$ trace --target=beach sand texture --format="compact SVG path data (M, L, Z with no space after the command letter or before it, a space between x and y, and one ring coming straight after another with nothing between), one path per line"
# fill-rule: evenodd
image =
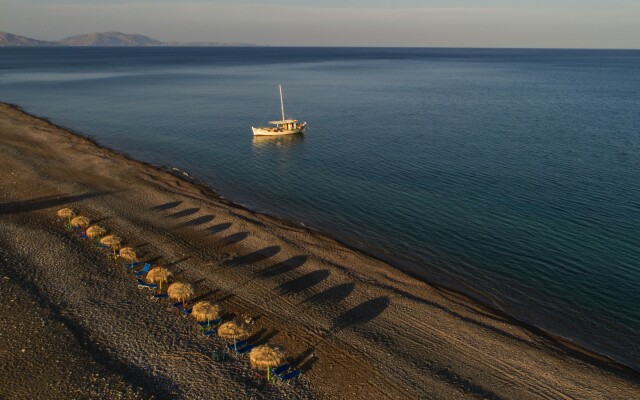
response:
M6 104L0 104L0 295L0 398L93 398L188 398L192 399L291 398L355 399L359 398L622 399L640 398L640 375L609 360L522 325L455 292L421 282L380 261L345 246L324 235L290 223L246 210L217 197L211 190L93 144L88 140ZM119 236L141 253L141 259L170 269L176 280L194 285L194 300L220 301L226 310L225 319L253 317L252 343L281 345L304 375L289 385L265 385L258 380L246 357L216 363L205 355L226 345L219 337L204 337L193 320L171 310L168 301L152 301L149 291L138 289L133 277L122 270L123 261L113 261L89 242L76 239L54 214L61 207L73 207Z

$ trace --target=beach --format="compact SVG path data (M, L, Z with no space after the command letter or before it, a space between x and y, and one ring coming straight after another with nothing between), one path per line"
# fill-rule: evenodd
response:
M629 399L640 396L640 374L628 368L522 323L455 292L415 279L386 263L313 230L237 206L201 184L113 152L83 137L4 103L0 107L0 187L1 338L0 398L32 398L48 392L51 398L390 398L488 398L492 399L569 398ZM142 260L169 268L177 280L194 285L196 300L217 300L226 307L225 319L243 318L252 321L252 343L281 345L302 376L289 384L266 384L256 376L246 357L214 362L210 355L228 344L218 337L203 337L193 320L174 311L167 300L151 301L149 291L138 289L134 278L124 270L122 261L109 258L89 242L77 239L54 214L61 207L72 207L125 239L125 243L143 253Z

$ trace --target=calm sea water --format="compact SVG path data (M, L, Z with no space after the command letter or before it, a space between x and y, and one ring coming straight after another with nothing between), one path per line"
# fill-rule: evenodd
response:
M460 289L530 323L574 340L640 370L640 101L640 51L412 49L235 48L0 48L0 98L97 139L100 143L147 162L178 167L202 179L227 198L257 210L299 221L391 259L419 276ZM303 137L254 140L249 127L279 116L277 84L284 86L286 113L309 122L309 132Z

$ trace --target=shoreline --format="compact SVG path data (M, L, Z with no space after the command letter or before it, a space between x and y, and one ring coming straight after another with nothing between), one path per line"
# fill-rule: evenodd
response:
M467 294L452 290L442 285L428 282L422 277L395 266L383 257L373 254L315 229L300 225L285 219L254 211L220 196L209 186L189 174L189 178L169 172L160 167L136 160L131 157L100 145L96 140L64 127L59 126L44 118L34 116L22 110L20 106L5 103L1 104L35 123L47 125L55 131L74 136L79 142L88 142L87 159L96 153L108 153L111 158L126 160L129 168L152 169L156 171L149 181L156 184L166 183L153 180L166 173L178 181L171 183L173 189L180 188L185 189L179 194L184 198L190 198L218 207L228 213L266 231L272 231L280 229L290 230L304 240L315 239L320 243L312 243L318 247L334 246L338 252L350 252L347 258L359 261L375 260L375 275L365 270L350 270L347 262L344 266L327 255L319 257L320 262L325 261L342 273L362 280L363 284L369 283L376 290L389 290L409 302L429 304L433 303L436 308L448 307L433 301L422 298L419 287L428 287L432 291L445 293L481 315L488 315L513 329L533 335L542 342L561 351L563 357L581 361L606 373L618 376L631 382L640 382L640 374L635 370L604 355L599 354L567 339L542 330L481 302ZM231 255L231 261L244 260L259 263L271 257L250 256L258 252L250 252L249 255ZM385 312L389 304L383 301L380 306L381 311L370 320ZM476 385L466 382L463 386L473 393ZM403 284L418 288L417 292L411 292L410 288L403 289ZM476 394L492 394L494 392L478 390ZM347 312L348 317L358 320L357 316ZM465 316L462 321L476 316ZM383 277L388 277L390 281L384 281ZM361 312L365 310L354 307ZM400 283L397 287L393 282ZM283 239L289 239L284 234Z
M392 255L387 257L372 250L355 245L332 234L308 225L264 212L257 211L247 206L242 205L222 196L214 189L205 182L189 172L170 165L156 165L139 160L125 153L121 152L99 143L97 139L87 136L70 128L53 123L50 119L26 112L20 105L0 101L0 104L8 105L18 111L39 119L90 142L95 146L120 155L133 162L139 163L169 174L179 179L186 181L202 190L206 195L226 204L226 205L287 224L305 229L317 234L329 237L332 240L349 249L387 264L401 272L428 285L452 291L464 296L506 319L540 336L544 336L585 356L600 360L605 360L630 372L640 374L640 370L635 369L612 357L592 349L569 338L558 335L522 320L490 304L488 299L464 291L464 286L450 282L439 283L428 279L422 274L415 272L416 265L410 261L405 261ZM440 280L447 281L446 277Z

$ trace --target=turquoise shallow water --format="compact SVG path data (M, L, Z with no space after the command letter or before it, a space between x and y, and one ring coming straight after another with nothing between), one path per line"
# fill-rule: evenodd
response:
M426 279L457 288L534 325L569 338L640 370L640 245L640 51L415 49L207 48L0 48L0 98L92 137L102 144L147 162L178 167L209 183L223 196L251 208L304 223L390 259ZM287 113L310 122L307 135L286 140L253 140L249 127L279 116L277 85L283 83Z

